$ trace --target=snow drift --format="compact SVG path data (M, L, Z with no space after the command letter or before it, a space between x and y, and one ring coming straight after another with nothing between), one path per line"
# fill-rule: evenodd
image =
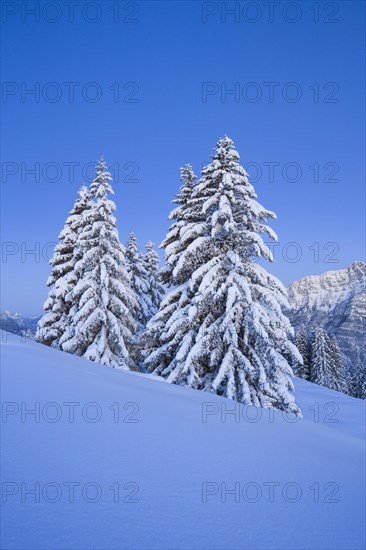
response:
M2 548L7 549L141 549L146 548L203 549L362 549L365 544L365 491L364 402L296 378L296 399L303 411L303 420L279 412L244 406L214 395L168 384L150 376L103 367L7 333L2 334Z

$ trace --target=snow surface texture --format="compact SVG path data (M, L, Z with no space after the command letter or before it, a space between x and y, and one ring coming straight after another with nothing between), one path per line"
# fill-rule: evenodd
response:
M352 263L348 268L327 272L318 276L308 276L292 283L288 289L288 298L291 308L285 312L294 327L299 328L303 323L310 330L323 325L328 334L335 334L341 350L348 365L352 365L359 359L363 365L366 360L365 334L366 330L366 264L360 261Z
M282 412L243 406L218 396L166 383L151 376L108 368L4 332L2 336L2 397L3 401L2 476L3 489L2 520L2 548L7 549L242 549L360 549L365 547L365 491L364 402L296 378L296 398L304 414L304 419L287 418ZM36 401L41 405L39 422L31 415L24 415L24 407L35 409ZM22 481L29 490L39 482L39 502L21 486ZM77 402L72 423L65 402ZM235 503L235 495L224 492L235 487L239 483L240 499ZM115 491L110 490L118 481L120 489L119 503L114 502ZM100 494L90 483L97 484L102 492L98 502L89 502ZM73 503L68 487L76 482ZM55 502L49 502L58 495L57 485L61 486L61 498ZM95 422L86 421L95 417L99 409L103 415ZM60 412L54 402L62 409L59 421L51 422ZM119 402L120 419L115 422L117 406ZM239 418L224 412L236 411ZM96 402L99 408L85 404ZM258 422L250 422L258 413Z

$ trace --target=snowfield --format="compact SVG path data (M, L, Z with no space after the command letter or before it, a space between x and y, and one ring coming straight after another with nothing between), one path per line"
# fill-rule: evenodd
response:
M249 408L211 394L169 384L150 376L113 369L2 332L2 549L330 549L360 549L365 547L365 403L296 378L296 399L305 417L300 419L264 409Z

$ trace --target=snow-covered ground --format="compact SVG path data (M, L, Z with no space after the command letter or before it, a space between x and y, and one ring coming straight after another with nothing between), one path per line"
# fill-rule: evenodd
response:
M171 385L143 374L113 370L29 341L23 342L19 336L2 333L2 548L7 549L169 549L360 549L365 547L365 453L364 436L365 402L296 379L296 397L305 417L300 420L267 410L244 407L214 395Z

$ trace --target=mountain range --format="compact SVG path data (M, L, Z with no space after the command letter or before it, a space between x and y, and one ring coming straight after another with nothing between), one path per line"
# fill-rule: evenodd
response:
M36 327L40 316L31 318L24 317L21 313L12 313L7 310L0 314L0 329L4 330L11 333L20 335L28 338L33 339L36 331Z
M354 364L358 358L364 364L366 360L365 340L366 318L366 264L360 261L352 263L348 268L326 272L318 276L307 276L291 284L288 288L288 297L291 308L285 312L293 326L298 329L303 323L309 333L319 326L323 326L329 335L335 335L347 365Z

